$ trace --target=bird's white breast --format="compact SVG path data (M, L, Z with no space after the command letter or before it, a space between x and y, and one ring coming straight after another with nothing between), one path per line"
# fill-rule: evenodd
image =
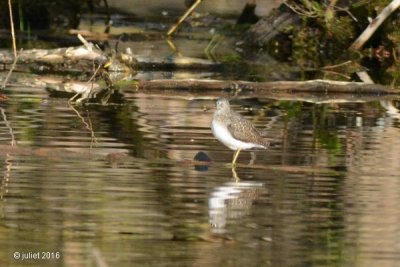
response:
M215 137L226 146L233 150L242 149L250 149L256 147L260 147L262 146L256 144L243 142L234 138L228 130L227 127L224 126L214 120L213 120L211 125L212 131Z

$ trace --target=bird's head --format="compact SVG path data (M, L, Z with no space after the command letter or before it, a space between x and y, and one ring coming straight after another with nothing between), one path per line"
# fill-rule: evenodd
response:
M229 101L227 99L223 98L219 98L216 103L216 109L219 110L229 110L230 108Z

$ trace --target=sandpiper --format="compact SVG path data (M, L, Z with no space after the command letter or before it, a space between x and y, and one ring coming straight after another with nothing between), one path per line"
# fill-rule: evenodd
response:
M216 101L216 110L213 116L211 127L213 133L216 138L226 146L235 151L232 162L232 166L235 166L236 161L241 150L244 150L254 148L260 148L267 149L270 143L262 137L259 131L255 128L253 124L242 116L231 109L228 99L221 98Z

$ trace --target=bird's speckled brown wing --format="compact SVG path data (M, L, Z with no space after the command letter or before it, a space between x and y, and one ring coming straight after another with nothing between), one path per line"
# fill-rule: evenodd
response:
M253 125L251 122L242 117L238 114L235 114L231 116L229 126L228 124L228 129L231 133L233 137L244 142L248 142L268 147L269 143L268 141L263 138L262 137L258 131Z

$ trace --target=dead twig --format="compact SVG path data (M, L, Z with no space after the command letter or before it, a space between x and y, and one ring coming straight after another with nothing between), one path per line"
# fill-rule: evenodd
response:
M301 16L312 18L318 17L319 15L311 6L307 6L304 8L296 4L293 5L288 3L288 1L283 1L283 4L293 11L295 13Z
M86 48L87 50L91 52L92 50L93 52L93 49L94 45L86 40L79 32L77 35L77 37L82 43Z
M167 33L167 36L171 36L176 30L179 26L194 10L202 1L203 0L197 0L196 2L192 4L192 5L179 20Z
M13 49L14 53L14 57L16 58L17 56L17 52L16 43L14 27L12 11L12 7L11 0L8 0L9 11L10 23L12 38Z
M351 78L350 76L334 71L327 69L323 70L323 73L326 74L336 75L346 79L346 80L350 80Z
M353 62L350 60L334 65L330 65L322 67L322 69L326 70L331 69L337 68L351 63Z

